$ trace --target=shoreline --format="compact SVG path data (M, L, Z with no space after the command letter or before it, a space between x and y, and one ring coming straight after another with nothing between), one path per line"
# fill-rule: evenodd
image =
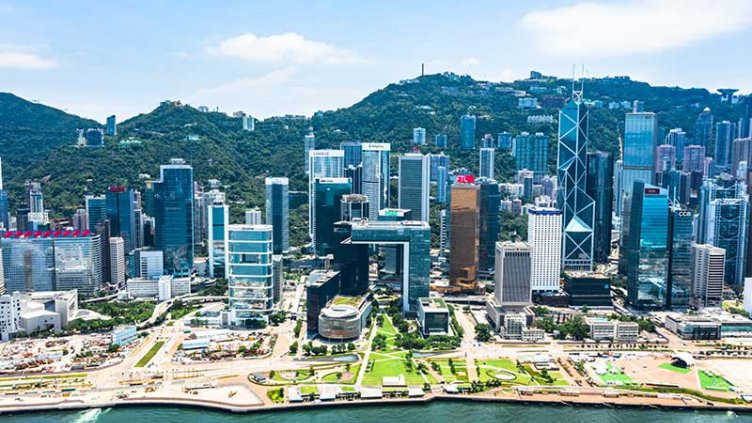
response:
M377 407L389 405L424 406L435 402L492 403L596 408L617 408L683 411L702 411L731 412L748 415L752 415L752 407L727 404L720 405L645 403L636 403L612 401L585 401L535 398L537 399L522 398L460 395L448 395L442 394L419 398L343 401L321 402L317 403L309 402L294 404L272 405L255 405L243 406L208 400L188 400L181 398L134 398L108 402L88 404L81 400L71 400L45 404L9 406L0 406L0 416L63 411L77 411L100 408L127 408L150 407L173 408L190 408L237 414L246 414L286 412L310 409L319 409L343 407Z

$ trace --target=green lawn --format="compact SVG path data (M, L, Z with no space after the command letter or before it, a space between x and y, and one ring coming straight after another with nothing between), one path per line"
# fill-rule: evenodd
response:
M165 342L163 341L157 341L141 359L136 363L135 367L145 367L161 348Z
M622 385L633 384L633 380L628 376L621 371L616 369L617 368L610 363L607 363L607 367L609 370L606 374L598 375L604 383L612 385ZM612 374L612 369L616 371Z
M275 389L272 389L267 392L267 396L275 403L280 403L284 402L284 388L279 388Z
M300 387L300 391L301 395L319 394L318 393L318 389L316 386L312 385L304 385Z
M502 383L528 385L533 384L532 378L526 373L520 371L512 360L508 359L490 359L488 360L476 361L477 373L480 381L485 382L495 378L498 373L502 378ZM502 376L507 374L506 372L514 373L515 379L511 380L504 380Z
M337 379L337 372L330 373L324 376L321 380L325 383L339 383L350 384L355 383L355 378L356 380L360 367L360 363L355 365L351 366L350 375L351 376L347 377L347 372L342 371L343 375L342 379Z
M710 373L703 370L698 371L700 383L703 390L707 390L727 392L732 390L733 385L729 383L726 379L721 376Z
M301 369L297 370L283 370L275 372L272 378L273 381L282 382L300 382L310 378L313 374L310 369ZM295 376L289 379L284 376L288 376L288 372L290 374L294 374Z
M676 366L670 363L664 363L660 365L659 364L659 368L671 371L682 374L688 374L691 370L692 369Z
M460 382L469 382L469 377L466 362L463 360L453 359L453 361L455 372L453 373L450 365L449 364L449 359L438 359L429 361L433 363L437 363L441 368L438 372L444 379L447 383Z

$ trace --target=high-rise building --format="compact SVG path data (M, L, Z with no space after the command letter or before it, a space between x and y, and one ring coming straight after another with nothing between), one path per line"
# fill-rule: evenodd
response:
M738 181L728 175L723 175L714 180L706 179L701 187L697 237L697 244L708 244L722 248L726 251L725 259L726 261L725 276L727 284L739 286L743 284L745 273L746 257L750 210L746 184L742 181Z
M85 198L85 208L88 219L88 229L95 232L97 224L98 224L107 219L107 211L106 200L104 196L97 196L87 195Z
M273 226L273 250L274 254L282 254L289 251L289 182L288 178L281 177L265 178L266 198L265 206L266 220L266 224Z
M310 153L309 186L308 192L309 196L309 235L313 238L313 227L315 218L314 195L314 184L317 178L339 178L343 177L344 171L344 156L345 152L342 150L333 150L311 150Z
M639 113L626 113L625 124L621 192L615 194L623 197L632 195L632 189L635 181L641 181L648 185L655 184L656 151L658 128L657 116L651 112L643 112ZM622 210L618 209L616 214L621 216Z
M334 224L341 220L341 203L342 197L351 193L351 181L347 178L318 178L314 184L314 207L316 208L313 229L313 248L317 255L322 257L329 254L333 254L338 242L334 235Z
M534 183L540 183L541 179L548 174L548 152L549 138L541 132L532 135L526 132L522 132L514 138L514 151L516 170L526 169L534 172Z
M263 224L262 218L262 214L261 210L257 209L251 209L245 211L244 220L245 225L258 225Z
M460 148L466 150L475 149L476 124L476 116L467 114L460 117Z
M106 120L106 135L111 136L116 136L117 134L117 130L116 115L110 115Z
M341 201L341 221L351 222L357 220L367 219L369 211L369 202L367 196L360 194L349 194L347 195L343 195Z
M738 138L733 141L731 157L731 168L730 172L732 176L740 178L740 166L742 162L746 163L746 169L752 168L752 138ZM741 174L745 174L741 179L746 179L745 171Z
M627 272L628 300L632 305L642 308L663 308L667 302L669 275L669 204L667 190L650 185L646 185L642 180L634 181L634 191L631 197L631 207L629 236L627 248Z
M692 247L691 257L692 267L692 275L691 279L694 305L698 307L720 307L723 299L723 290L725 267L725 249L705 244L697 244Z
M160 170L160 180L153 183L153 194L155 229L155 247L163 252L165 263L165 271L169 274L180 276L188 276L193 266L194 248L193 193L193 168L181 159L172 159L169 165L161 165Z
M164 274L164 260L162 251L156 250L149 250L139 249L134 252L134 278L153 279L158 278Z
M707 106L698 116L695 122L694 129L694 143L710 150L711 145L713 125L713 116L710 109Z
M365 294L368 290L369 286L369 245L360 243L354 243L350 242L352 235L352 227L361 221L341 221L334 224L334 233L337 240L334 255L333 268L340 273L341 284L340 291L343 295L353 296Z
M207 219L208 223L207 234L208 266L208 272L210 277L224 277L225 273L225 251L227 232L227 228L229 224L229 206L223 203L215 203L207 206Z
M425 145L426 143L426 132L425 128L421 128L420 127L416 128L413 128L413 138L412 143L416 145Z
M359 142L341 142L340 145L340 149L344 151L344 160L343 164L345 168L351 166L358 167L362 162L362 144Z
M480 200L479 196L480 186L468 183L456 183L452 187L450 212L451 216L450 257L449 281L451 285L471 291L476 289L479 258L479 224Z
M677 152L675 147L671 145L667 144L663 144L656 147L656 156L655 171L659 174L666 173L676 168L676 162Z
M440 148L447 148L448 146L448 138L446 133L440 133L435 135L435 145Z
M399 157L398 201L398 207L402 209L409 209L412 213L412 219L429 222L430 166L429 157L418 153L409 153Z
M587 153L587 169L586 192L595 202L595 222L593 238L593 260L598 263L608 263L611 247L612 213L613 209L613 177L614 173L612 156L607 153L598 151Z
M696 145L689 145L684 148L683 163L683 169L685 172L696 173L703 173L704 165L706 154L706 150L704 146Z
M114 286L121 288L125 286L125 269L126 265L125 260L125 243L123 239L119 237L111 237L109 241L110 243L110 259L111 263L110 268L111 272L110 279L110 283Z
M436 200L438 203L445 204L447 203L448 195L449 181L448 168L441 166L437 167L437 181Z
M506 132L499 133L497 137L497 147L502 150L507 151L511 150L513 137L511 133L504 131Z
M554 208L545 208L533 207L528 210L528 226L527 241L532 269L529 272L532 290L537 292L556 291L560 290L561 260L561 253L562 212Z
M65 231L5 232L0 238L6 292L55 291L77 289L80 295L87 297L92 295L102 287L102 253L99 236L89 231Z
M74 214L72 220L72 224L75 230L83 231L88 229L88 215L85 208L78 208ZM3 228L6 229L8 228Z
M522 242L497 242L495 246L496 262L496 269L494 277L495 286L494 295L497 304L502 307L523 307L532 304L531 270L533 266L531 257L532 253L530 246Z
M478 272L489 275L494 271L495 265L495 243L499 239L500 225L500 201L501 197L498 182L492 179L480 178L475 182L479 187L479 239Z
M137 248L137 244L135 210L135 200L134 191L123 186L110 186L105 194L106 210L107 218L110 222L111 237L119 237L123 239L126 252L129 252Z
M438 154L429 154L428 156L430 160L430 178L431 182L436 182L438 179L438 167L441 166L446 167L444 168L449 169L450 165L450 158L442 152Z
M352 182L352 193L357 194L362 194L363 165L361 164L355 166L351 165L346 167L344 171L344 177L349 178Z
M595 201L586 193L588 129L588 114L587 107L582 101L581 94L578 90L559 112L557 183L557 206L562 212L562 269L567 270L591 270L593 266L593 231L595 223Z
M724 120L724 121L716 123L715 130L715 153L714 157L715 169L720 172L727 171L730 169L732 143L737 134L736 123Z
M305 172L307 176L310 171L311 165L310 160L311 162L311 156L310 152L316 149L315 142L315 136L312 132L304 136L304 142Z
M255 118L247 114L243 113L241 117L241 126L242 130L246 131L251 132L255 131Z
M429 277L431 264L430 255L431 231L427 222L409 221L360 221L352 224L351 244L397 245L402 256L400 261L402 268L399 273L402 277L402 304L404 312L416 311L418 299L429 295Z
M693 242L693 222L694 218L692 212L677 206L672 206L670 210L669 235L670 247L669 278L666 307L687 307L690 301L692 289L691 276L691 253Z
M681 160L684 156L684 149L686 145L687 141L687 137L685 132L680 128L676 128L669 130L665 138L664 144L670 145L674 147L676 153L675 157Z
M389 143L364 143L362 157L363 162L362 193L368 197L370 206L369 209L369 219L373 221L378 220L378 210L388 207L390 188L389 180L390 176L389 167L389 156L391 147Z
M479 176L485 178L494 179L495 163L495 148L481 148L479 151Z
M450 230L449 213L445 208L440 211L440 256L444 257L449 250L450 246Z
M228 283L230 320L236 325L244 325L253 320L268 321L268 315L273 311L273 271L272 256L273 250L272 225L228 225L227 234L227 244L225 249L226 277Z

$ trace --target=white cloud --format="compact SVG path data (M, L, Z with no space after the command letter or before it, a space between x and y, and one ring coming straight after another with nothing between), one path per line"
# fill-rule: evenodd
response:
M271 63L285 62L298 63L355 63L364 61L358 54L350 50L342 49L326 43L310 40L297 33L290 32L284 34L262 37L249 33L225 39L217 46L209 49L209 53L245 60L250 62Z
M58 63L52 60L43 58L34 54L15 51L0 51L0 69L36 70L56 68Z
M523 17L521 24L523 28L531 31L534 39L542 51L548 54L575 57L610 57L661 51L688 46L694 43L740 30L746 28L752 15L752 1L718 0L710 2L703 0L684 0L680 2L664 0L623 0L607 3L585 2L553 9L537 10L529 13Z

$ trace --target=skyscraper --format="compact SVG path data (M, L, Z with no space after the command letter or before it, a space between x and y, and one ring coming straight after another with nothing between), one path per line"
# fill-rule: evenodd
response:
M680 128L674 128L669 131L665 138L665 142L663 143L673 146L675 149L676 154L676 158L681 159L684 157L684 149L686 145L687 140L686 133Z
M408 153L399 157L398 201L398 207L402 209L410 209L412 212L412 219L428 222L429 218L430 168L429 157L421 154Z
M475 181L479 188L479 258L478 271L485 274L490 275L493 271L495 267L495 243L499 239L500 225L500 201L501 197L498 182L492 179L481 178Z
M153 194L155 229L155 244L156 248L163 251L165 263L165 269L168 274L187 276L193 267L194 250L193 193L193 168L181 159L172 159L169 165L161 165L160 170L160 180L153 183Z
M683 158L683 169L685 172L696 173L703 173L704 165L706 154L706 150L704 146L696 145L685 146Z
M273 254L285 254L289 249L289 182L288 178L280 177L271 177L265 179L266 197L265 208L266 220L266 224L272 226L273 230Z
M533 267L532 252L530 246L522 242L497 242L495 245L496 263L494 279L495 283L494 296L497 304L502 307L523 307L532 303L532 287L531 282L532 278L531 271Z
M731 160L731 167L730 172L732 176L739 178L740 176L739 172L741 163L746 162L746 168L748 169L752 167L752 138L739 138L734 140L732 145ZM741 178L746 180L746 175Z
M350 166L356 166L356 167L362 163L362 144L359 142L341 142L340 145L340 149L344 151L344 167L346 168Z
M115 136L117 135L117 131L116 116L114 115L110 115L106 120L106 135L111 136Z
M727 175L723 175L715 180L705 179L700 194L700 214L698 220L697 244L709 244L726 250L725 261L726 259L725 278L727 284L741 286L744 281L750 210L746 184Z
M416 145L425 145L426 143L426 132L425 128L421 128L420 127L416 128L413 128L413 138L412 143Z
M360 194L349 194L342 196L341 202L341 216L340 220L349 222L357 220L368 219L369 203L367 196Z
M135 200L134 191L123 186L110 186L105 194L106 209L107 219L110 220L111 237L119 237L123 239L124 243L124 247L127 253L137 248L137 244L135 210Z
M304 136L304 145L305 167L305 172L307 176L310 171L310 166L311 156L310 152L316 149L315 144L315 136L312 132Z
M593 265L593 230L595 223L595 201L586 193L588 129L588 115L587 106L582 102L581 93L577 90L560 111L559 116L558 166L557 173L558 177L557 204L562 213L562 269L567 270L591 270Z
M436 201L442 204L446 204L448 195L447 194L449 183L448 168L441 166L437 167L437 180Z
M314 206L316 209L313 230L313 246L315 251L318 256L323 256L334 253L337 242L334 236L334 223L340 221L341 217L341 203L342 197L351 193L351 181L347 178L317 178L314 184Z
M495 154L495 148L481 148L479 154L479 176L485 178L494 179L495 162L494 158Z
M698 116L695 122L694 129L694 144L699 145L708 149L711 147L711 141L713 126L713 116L710 109L707 106Z
M310 168L308 173L309 179L309 188L308 192L309 196L309 235L313 238L313 227L315 218L314 195L314 184L317 178L339 178L343 177L344 169L344 158L345 152L342 150L311 150L309 154L310 156Z
M532 135L526 132L523 132L514 138L514 151L516 170L526 169L534 172L534 183L540 183L541 179L548 174L548 148L549 140L547 136L539 132Z
M479 211L480 207L479 186L468 183L456 183L452 187L450 212L451 216L450 257L449 283L461 289L472 291L476 288L479 259Z
M110 258L111 262L110 267L111 272L110 279L110 283L115 286L121 288L125 287L125 250L124 252L125 245L124 240L119 237L111 237L109 241L110 243Z
M674 146L667 144L661 144L656 149L656 157L655 170L659 175L670 171L676 169L676 160L677 154L676 149Z
M666 307L687 307L690 301L692 288L691 275L691 253L693 242L693 216L692 212L673 205L670 210L670 231L669 236L670 242L669 281Z
M430 178L431 182L437 181L438 177L438 167L441 166L446 167L444 168L449 169L450 165L450 158L442 152L438 154L429 154L428 156L430 159Z
M725 267L725 249L705 244L697 244L692 247L692 278L691 276L694 305L701 308L706 307L720 307L723 299L723 290Z
M443 133L440 133L435 135L435 145L440 148L447 148L448 146L448 139L447 134Z
M530 274L532 290L538 292L554 292L560 290L562 225L562 212L554 208L531 207L528 211L528 224L527 243L530 249L531 270Z
M648 185L655 184L655 171L658 124L656 115L651 112L642 112L640 113L627 113L625 121L624 144L623 149L622 192L615 194L623 197L632 195L632 189L635 181L641 181ZM617 215L621 216L622 210L617 210Z
M506 132L499 133L497 137L497 147L502 150L509 151L512 147L512 140L513 138L511 133L504 131Z
M257 209L251 209L245 211L244 223L247 225L258 225L263 224L261 211Z
M207 205L207 219L208 223L207 234L208 266L208 272L210 277L225 277L225 251L227 235L227 228L229 224L229 207L225 204L220 202Z
M476 124L476 116L467 114L461 117L460 122L460 148L466 150L475 149Z
M607 153L598 151L587 154L587 170L586 191L589 197L595 200L595 222L593 238L593 258L596 263L608 263L611 247L612 214L613 208L613 177L614 173L612 156Z
M362 194L363 164L356 165L358 166L351 165L346 167L344 171L344 177L349 178L352 182L352 193Z
M629 237L627 248L628 270L627 274L628 300L632 305L642 308L663 308L667 302L669 276L667 271L669 267L669 204L667 191L647 184L639 180L634 182L634 190L631 200L631 207Z
M723 171L729 171L730 167L731 157L732 143L737 134L735 123L724 120L724 121L716 123L715 142L715 152L714 161L716 170L720 172Z
M228 281L230 319L233 325L244 325L253 320L268 320L268 316L273 309L272 225L229 225L227 231L227 245L225 249L226 277Z
M389 168L389 156L391 147L389 143L364 143L362 157L363 165L362 194L366 195L369 200L369 219L375 222L378 218L378 211L383 208L387 208L389 199L389 179L390 175Z

